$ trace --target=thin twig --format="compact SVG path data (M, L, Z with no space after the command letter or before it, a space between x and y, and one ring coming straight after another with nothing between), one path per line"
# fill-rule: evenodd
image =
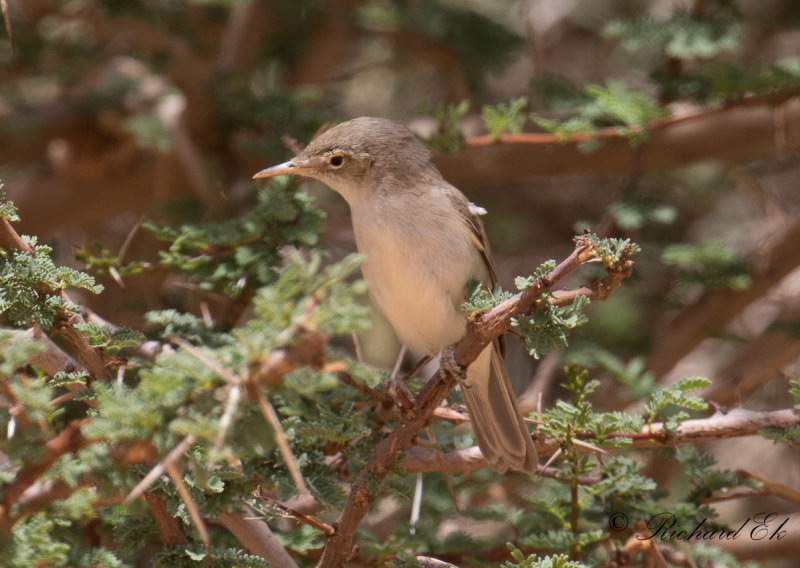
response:
M273 407L260 390L254 389L256 396L256 400L260 409L262 414L273 429L276 443L283 457L292 478L300 494L308 494L310 493L306 485L301 472L287 440L278 416Z
M166 457L149 471L145 476L124 499L122 504L126 505L142 496L147 490L164 472L167 465L175 462L196 442L197 438L193 435L188 435L177 445L172 449Z
M238 385L241 381L233 375L219 363L208 357L200 350L179 336L172 335L167 339L184 349L230 385Z
M355 389L376 401L381 402L386 402L388 399L384 392L374 389L356 380L348 373L344 372L341 372L336 375L339 381Z
M220 418L220 430L215 440L209 459L209 466L211 460L215 458L219 453L227 433L233 422L233 417L238 407L239 402L241 398L241 388L237 385L230 386L223 416Z
M300 522L308 525L322 532L327 536L331 536L335 533L335 529L330 525L305 514L295 510L275 500L263 493L260 485L254 494L258 498L267 502L269 506L278 509L287 516Z
M176 466L174 462L168 462L165 466L166 471L174 483L183 502L206 548L210 548L211 544L205 523L184 482L180 471Z

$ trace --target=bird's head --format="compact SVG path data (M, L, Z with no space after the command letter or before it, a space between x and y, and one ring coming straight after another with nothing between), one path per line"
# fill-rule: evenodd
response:
M365 198L371 194L409 190L418 182L430 176L439 177L438 172L430 161L431 153L404 124L387 119L360 117L340 124L325 132L309 143L307 147L291 160L263 170L257 173L254 178L267 178L282 175L299 175L321 181L339 193L349 202Z

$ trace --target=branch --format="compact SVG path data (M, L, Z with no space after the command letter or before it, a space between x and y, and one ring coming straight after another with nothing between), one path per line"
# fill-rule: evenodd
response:
M53 333L61 333L78 353L87 370L94 379L109 380L110 376L107 367L107 362L102 349L92 347L85 336L77 332L72 326L86 322L80 313L74 314L62 309L56 316L53 323ZM32 246L22 239L6 218L0 218L0 247L9 250L18 250L32 255L36 254ZM73 303L64 290L53 290L48 287L43 287L42 293L60 297L63 303Z
M414 400L414 407L401 413L400 419L392 432L379 443L370 461L361 471L350 492L347 503L335 524L336 534L329 538L317 568L333 568L343 565L351 555L352 542L356 529L378 494L377 486L394 467L395 463L402 453L413 445L419 430L425 426L446 396L455 386L464 369L475 360L485 346L510 329L513 317L541 308L538 304L542 296L567 275L583 264L596 259L594 247L588 239L578 237L573 253L549 273L539 278L529 287L468 324L466 334L456 345L444 351L442 366ZM609 276L607 284L596 286L600 290L606 289L624 273L630 274L631 261L627 259L630 249L615 265L608 267Z
M28 362L32 365L44 371L47 375L52 376L61 371L66 372L73 372L77 370L79 366L78 362L66 353L47 336L37 325L26 330L16 329L10 331L16 336L24 336L27 340L35 342L40 344L44 347L44 351L33 356ZM67 388L78 387L83 388L81 385L68 385Z
M784 430L800 426L800 414L790 409L760 412L738 408L725 413L719 412L707 418L686 420L673 432L665 433L663 423L656 423L649 427L645 426L639 434L621 434L609 438L618 438L623 437L632 439L632 444L621 449L660 447L669 447L756 435L763 429L771 428ZM402 466L404 471L410 474L435 472L461 474L471 473L488 466L477 445L444 453L414 447L406 451ZM555 441L538 436L534 440L539 457L550 457L559 449ZM620 449L619 447L607 445L604 447ZM602 443L594 444L603 447Z
M34 249L29 243L22 239L18 233L14 229L9 221L3 217L0 217L0 248L7 250L17 250L34 254Z
M148 504L152 515L158 529L159 538L163 545L175 547L188 544L188 539L182 529L178 518L172 515L167 508L166 503L163 499L149 492L145 492L144 497Z
M653 424L651 428L644 427L641 433L634 435L633 448L657 447L700 443L724 439L756 435L763 429L780 429L784 430L800 426L800 413L792 409L759 412L741 408L737 408L726 412L718 412L708 418L687 420L681 423L674 432L666 432L662 423Z
M616 128L603 129L595 133L583 133L571 136L565 144L556 135L543 133L503 134L495 144L485 136L468 139L466 148L458 154L436 156L435 162L445 178L455 185L491 183L498 184L538 176L586 174L620 175L671 168L702 160L718 160L737 161L784 153L800 148L800 103L794 90L767 97L753 97L718 109L706 110L686 116L653 122L643 127L651 134L646 142L633 147L628 138L632 131L620 133ZM581 152L580 143L599 139L605 144L591 153Z

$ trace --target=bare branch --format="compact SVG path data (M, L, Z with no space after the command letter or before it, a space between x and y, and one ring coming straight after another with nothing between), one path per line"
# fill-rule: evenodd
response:
M181 528L179 520L170 514L163 499L148 492L144 492L144 497L150 508L154 520L158 529L159 537L162 544L169 546L178 546L188 544L188 540Z
M301 495L310 494L303 477L296 459L293 454L284 431L281 425L280 420L272 405L263 394L261 390L253 389L257 403L262 414L273 429L273 435L276 443L293 480L298 490Z
M707 418L686 420L673 432L665 433L663 423L656 423L649 427L644 427L640 433L632 434L621 434L610 438L623 437L632 439L632 444L625 448L667 447L758 435L760 430L770 428L786 430L800 425L800 414L790 409L760 412L738 408L725 413L718 413ZM441 453L416 447L406 451L402 466L407 473L427 472L470 473L488 466L477 445L472 447ZM534 439L539 457L550 457L559 449L553 440L537 436Z
M211 544L209 536L203 519L183 479L182 473L176 466L174 461L170 461L165 464L165 468L173 483L176 487L179 495L206 548L210 548Z
M178 460L196 441L196 436L192 435L188 435L177 445L170 452L165 458L148 472L148 473L126 497L123 501L123 504L128 504L144 494L151 485L164 473L166 466Z

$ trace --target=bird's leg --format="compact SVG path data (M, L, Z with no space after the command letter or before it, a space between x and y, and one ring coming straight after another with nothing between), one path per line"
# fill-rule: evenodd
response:
M431 355L425 355L417 361L417 362L408 374L405 375L402 379L403 381L408 382L412 380L434 357Z
M389 379L385 387L386 391L389 396L401 410L410 410L414 407L413 397L406 387L404 382L397 379L398 374L404 357L407 350L407 348L404 344L401 349Z
M395 364L390 377L391 381L396 379L402 364L405 355L407 351L406 345L402 345Z

